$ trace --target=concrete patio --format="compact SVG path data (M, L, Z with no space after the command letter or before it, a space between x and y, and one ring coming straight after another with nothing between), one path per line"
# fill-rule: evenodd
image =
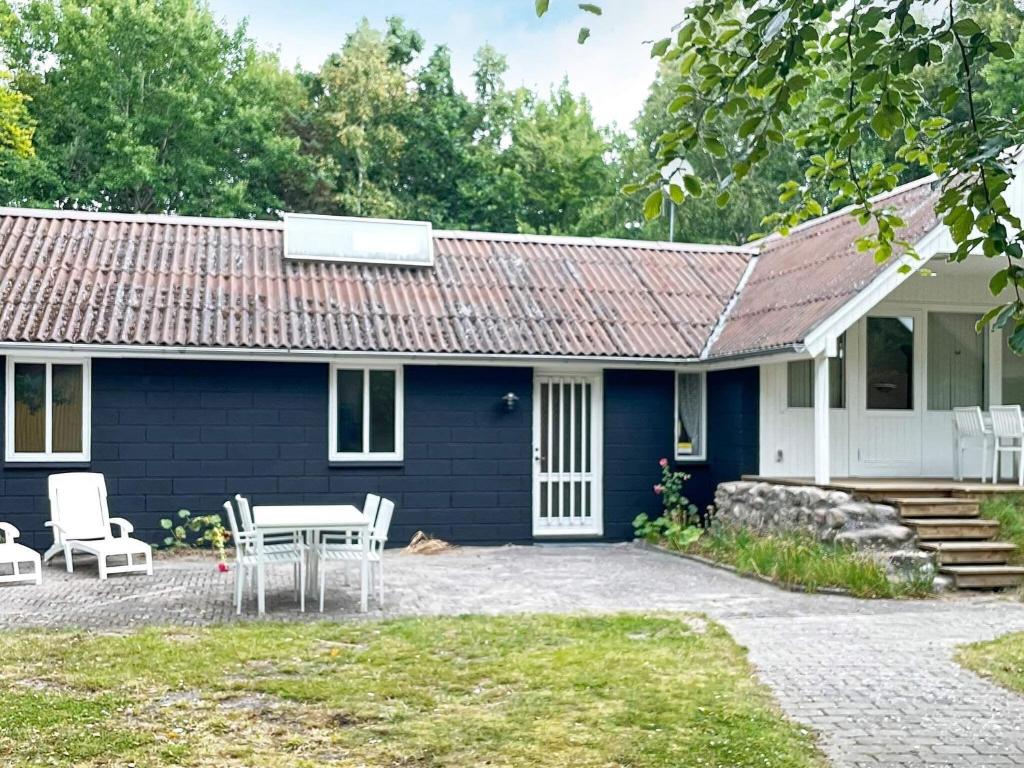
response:
M951 657L956 645L1024 629L1024 604L1001 594L920 601L868 601L792 593L679 558L627 545L466 548L435 556L388 553L386 616L516 612L701 611L722 622L749 651L753 662L788 714L819 732L823 748L836 766L987 766L1024 765L1024 700L960 668ZM57 566L46 571L43 586L12 587L0 590L0 628L89 628L111 632L149 624L199 625L236 619L231 603L231 574L217 574L213 560L201 558L158 559L155 578L119 577L100 583L88 565L70 576ZM283 568L270 579L268 620L320 619L318 612L299 614L289 587L290 572ZM357 618L357 589L338 582L328 594L328 620Z

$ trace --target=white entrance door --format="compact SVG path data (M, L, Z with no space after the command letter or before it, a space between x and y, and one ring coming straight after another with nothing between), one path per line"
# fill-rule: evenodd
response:
M924 361L923 356L923 317L920 311L887 311L866 317L858 325L858 331L848 338L857 346L848 359L856 362L851 371L850 455L851 473L856 476L918 476L922 467L922 430Z
M538 536L597 536L603 533L601 477L602 413L601 375L559 375L535 374L533 401L534 407L533 535Z

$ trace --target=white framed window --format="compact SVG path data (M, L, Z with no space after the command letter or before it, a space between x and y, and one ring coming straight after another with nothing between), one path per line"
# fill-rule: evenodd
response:
M675 384L675 441L675 460L680 461L702 461L707 459L706 437L707 425L706 376L705 372L677 372Z
M19 357L8 356L6 360L5 393L5 461L10 462L77 462L90 461L91 401L91 362L87 359L74 359Z
M404 389L402 366L362 365L346 363L335 363L330 366L329 403L329 461L400 461L403 457Z
M787 362L787 408L812 408L814 404L813 360L800 360ZM846 333L839 335L837 342L837 354L829 359L829 408L834 409L845 409L846 369Z

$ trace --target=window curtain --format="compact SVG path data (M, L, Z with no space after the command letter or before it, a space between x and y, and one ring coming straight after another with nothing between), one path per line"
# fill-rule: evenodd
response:
M985 407L985 381L986 337L975 330L976 315L964 313L930 313L928 317L928 409L938 411L951 410L955 407L970 406Z

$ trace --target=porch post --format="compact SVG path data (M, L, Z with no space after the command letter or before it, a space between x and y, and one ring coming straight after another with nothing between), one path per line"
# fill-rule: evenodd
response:
M829 356L823 352L813 359L814 399L814 481L818 484L826 484L830 482L830 445L829 388Z

